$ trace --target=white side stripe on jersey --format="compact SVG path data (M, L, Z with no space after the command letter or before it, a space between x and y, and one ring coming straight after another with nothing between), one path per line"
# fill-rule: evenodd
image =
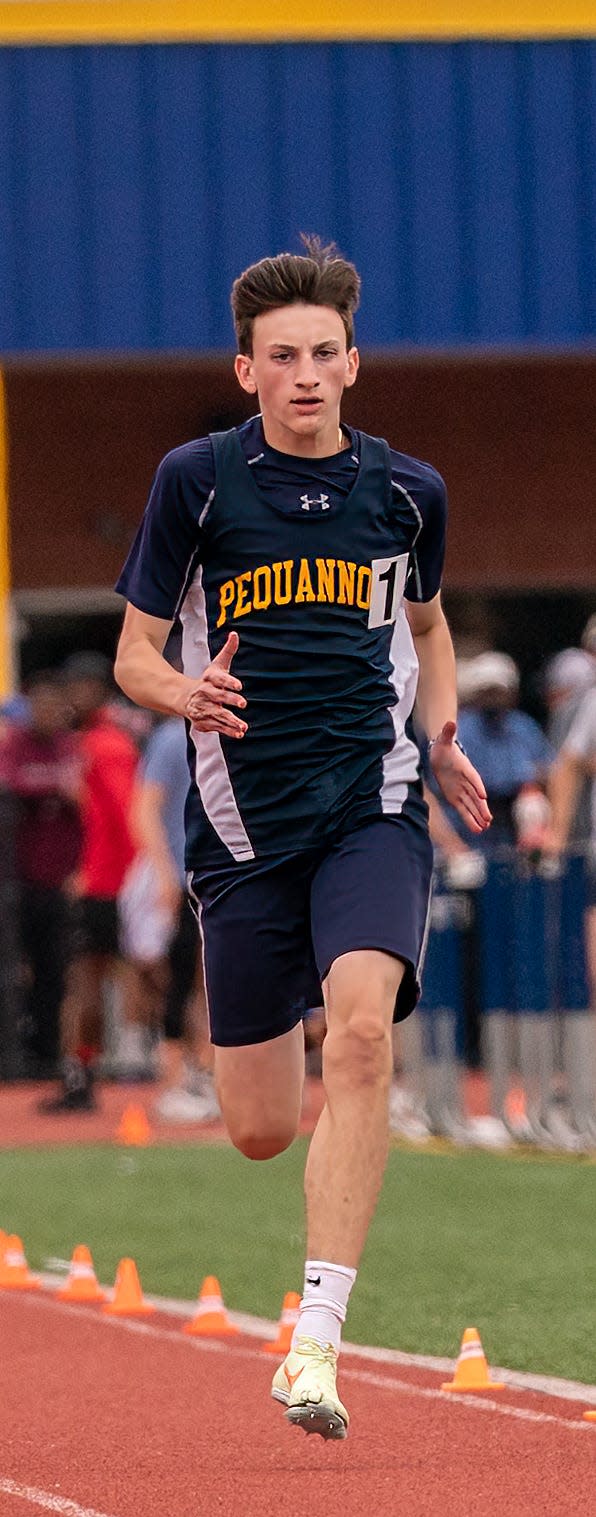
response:
M417 978L420 982L423 974L431 926L431 922L433 895L433 880L432 873L429 888L426 913L422 939L416 970Z
M196 752L195 780L205 812L216 833L237 861L252 860L255 856L237 805L218 733L202 732L191 725L191 736ZM182 657L184 672L192 677L200 677L211 661L207 635L206 603L202 580L202 568L199 566L180 613L182 628Z
M189 588L193 578L200 549L194 548L188 563L185 573L182 587L174 613L173 620L180 616L181 610Z
M418 529L412 545L414 545L423 528L423 520L419 509L414 501L405 488L391 476L391 481L392 489L396 490L403 496L415 515L418 525Z
M412 559L412 566L410 572L414 574L416 587L416 592L418 600L422 600L422 587L417 557L415 550L415 545L422 530L423 524L422 516L415 502L399 481L395 480L392 475L391 480L391 485L393 490L400 493L405 499L412 511L418 524L416 534L413 540L411 551Z
M384 813L394 814L401 812L408 793L408 785L418 778L419 766L419 753L416 745L405 733L405 724L412 711L415 699L418 675L418 662L411 633L403 607L398 612L394 628L390 651L392 670L390 677L398 698L396 704L390 709L395 735L393 747L383 758L383 780L380 793L381 806Z
M199 528L202 528L212 503L215 498L215 487L213 487L210 492L198 520Z

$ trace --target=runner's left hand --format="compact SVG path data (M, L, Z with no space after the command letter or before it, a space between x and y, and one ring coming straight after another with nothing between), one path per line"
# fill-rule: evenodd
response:
M429 757L431 767L445 800L452 805L465 822L470 831L477 834L485 831L491 824L492 816L487 803L486 791L481 777L468 758L455 743L456 727L455 722L446 722L431 747Z

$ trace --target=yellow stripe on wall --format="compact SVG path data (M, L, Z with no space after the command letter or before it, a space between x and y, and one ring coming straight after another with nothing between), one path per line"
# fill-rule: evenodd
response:
M10 629L10 571L7 466L7 416L4 377L0 370L0 701L11 692L13 671Z
M544 37L596 35L596 0L368 0L328 0L325 6L318 0L301 0L300 6L285 9L281 19L279 0L221 0L215 6L201 0L109 0L12 0L0 0L0 44L171 41L236 41L390 39L428 39Z

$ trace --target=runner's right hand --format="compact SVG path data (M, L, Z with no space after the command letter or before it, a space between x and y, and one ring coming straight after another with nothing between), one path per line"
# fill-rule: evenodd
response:
M239 645L237 632L230 632L223 647L190 692L186 701L184 714L198 730L206 732L214 731L233 738L242 738L247 730L246 722L229 710L228 706L245 707L247 702L241 693L242 682L230 674L230 665Z

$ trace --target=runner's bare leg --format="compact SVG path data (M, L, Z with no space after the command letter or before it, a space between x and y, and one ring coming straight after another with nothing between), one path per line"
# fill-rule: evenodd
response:
M270 1158L289 1146L297 1131L301 1108L304 1077L304 1034L301 1022L289 1032L263 1043L227 1048L215 1047L214 1068L217 1092L225 1122L232 1141L247 1157L259 1160Z
M392 1022L397 992L404 973L402 961L372 949L345 954L334 962L324 986L328 1028L323 1048L323 1073L326 1101L311 1142L305 1174L307 1217L307 1258L328 1261L356 1269L382 1184L388 1149L388 1097L392 1074Z

